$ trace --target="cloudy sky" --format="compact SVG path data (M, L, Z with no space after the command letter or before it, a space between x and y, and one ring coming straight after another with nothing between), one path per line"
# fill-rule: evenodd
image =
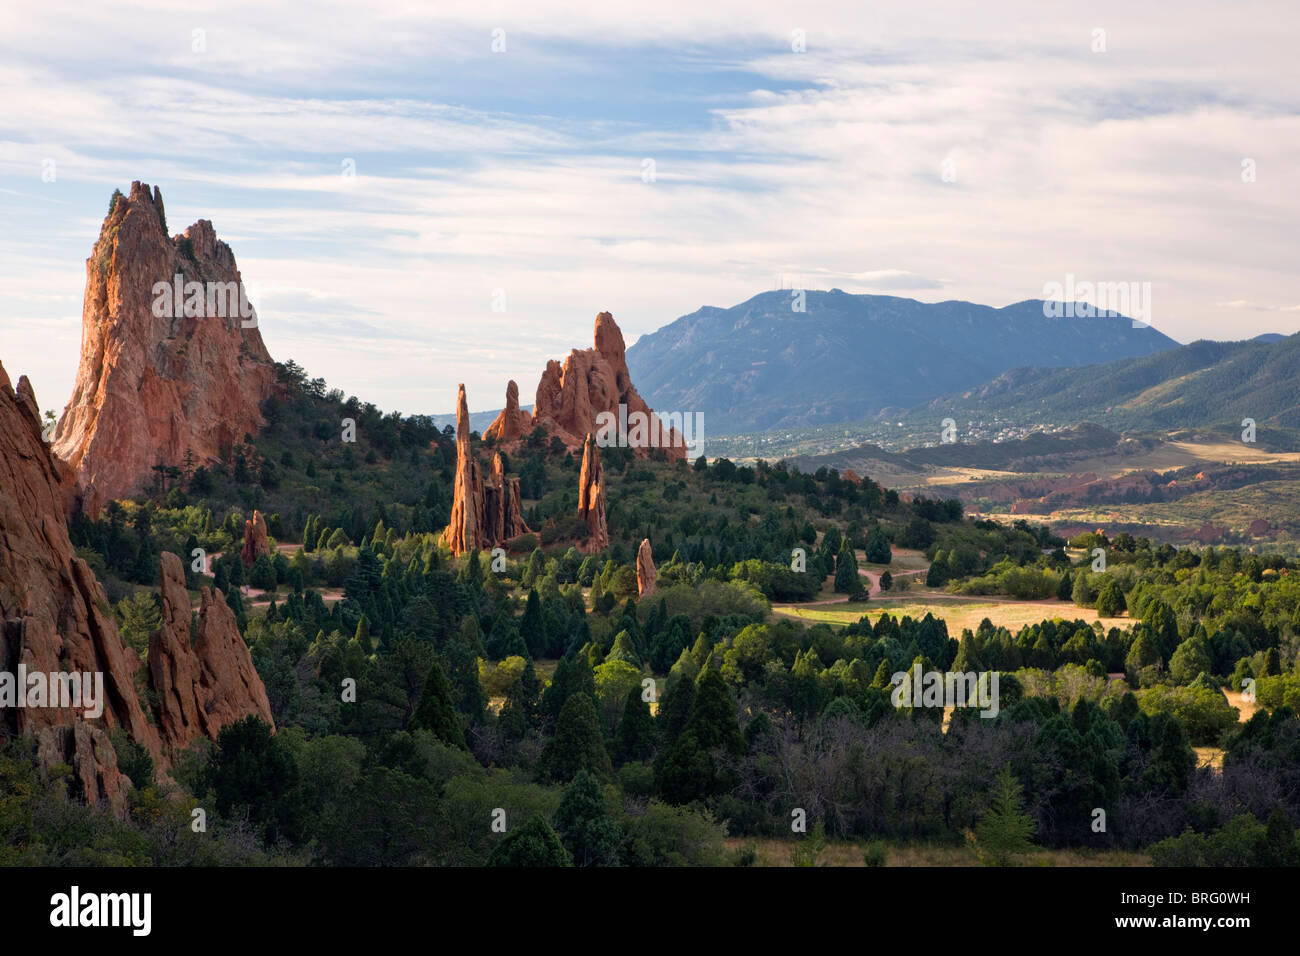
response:
M42 0L0 5L0 357L11 376L30 375L43 408L63 409L77 368L85 264L113 191L137 179L161 186L172 232L207 217L235 251L270 351L387 410L449 412L461 380L476 411L501 406L507 378L517 378L527 404L546 359L589 344L595 313L611 310L630 341L704 305L730 306L779 284L1003 305L1042 295L1045 283L1075 280L1151 282L1153 325L1180 341L1299 330L1300 15L1291 2L966 3L550 2L191 3Z

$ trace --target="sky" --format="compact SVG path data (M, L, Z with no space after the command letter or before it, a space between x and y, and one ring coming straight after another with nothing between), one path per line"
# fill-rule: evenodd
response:
M172 233L206 217L235 253L270 353L388 411L449 413L464 381L472 411L500 408L511 377L528 405L546 361L590 345L595 314L612 311L629 342L705 305L728 307L772 288L840 289L999 306L1042 296L1049 282L1150 282L1152 325L1181 342L1299 331L1300 10L1285 2L788 3L387 2L306 4L8 0L0 8L0 359L12 378L29 374L42 407L61 411L71 393L79 355L85 265L114 189L138 179L161 188Z

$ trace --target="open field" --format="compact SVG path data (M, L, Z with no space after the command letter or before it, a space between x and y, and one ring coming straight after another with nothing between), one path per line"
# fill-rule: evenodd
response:
M963 597L932 592L926 595L879 599L863 602L843 602L823 606L773 605L773 612L813 623L821 622L842 625L853 623L865 616L874 622L885 612L895 617L909 616L922 619L927 612L945 620L950 636L959 637L964 628L976 629L984 618L1015 632L1024 626L1059 617L1068 620L1101 621L1104 628L1129 626L1134 622L1128 617L1102 617L1093 609L1079 607L1070 602L1057 601L1029 602L987 597Z

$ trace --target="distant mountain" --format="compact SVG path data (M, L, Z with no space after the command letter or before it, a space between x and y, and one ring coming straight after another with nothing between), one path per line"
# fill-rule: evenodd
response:
M985 382L1016 366L1070 366L1152 354L1176 347L1176 341L1150 327L1134 328L1130 319L1113 314L1090 318L1045 318L1041 300L1029 300L999 309L955 300L930 304L892 296L850 294L835 290L806 292L805 312L793 312L790 291L765 292L729 309L705 307L639 339L627 352L629 369L641 392L657 411L704 412L706 434L717 435L772 428L797 428L824 423L863 420L887 408L907 408Z
M1151 356L1071 369L1022 368L1006 372L988 384L932 402L914 413L931 418L940 414L965 415L1022 424L1091 420L1110 427L1173 429L1239 428L1243 418L1253 418L1258 426L1271 425L1293 430L1300 419L1300 333L1275 341L1216 342L1199 341Z
M1263 333L1256 336L1249 341L1271 343L1279 341L1287 337L1279 333Z
M471 412L469 418L471 431L481 434L488 428L500 413L500 409L489 411ZM436 426L441 429L447 426L455 427L456 421L456 413L435 414L430 416ZM533 406L521 406L522 411L531 412Z

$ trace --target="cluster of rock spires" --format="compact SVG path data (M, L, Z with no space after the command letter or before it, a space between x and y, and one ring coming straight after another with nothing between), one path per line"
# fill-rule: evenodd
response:
M583 456L579 481L578 513L587 525L588 535L579 545L580 549L594 554L610 544L605 507L605 482L596 439L602 412L625 424L636 415L643 415L648 425L644 444L622 435L637 456L646 458L659 446L671 461L686 458L685 440L672 428L659 428L659 420L630 383L622 334L609 311L596 316L593 349L573 350L563 363L549 361L538 386L532 415L519 408L519 390L516 381L508 381L505 407L484 433L484 438L510 450L539 427L574 453L580 446ZM495 456L491 480L483 481L470 449L467 405L463 384L458 393L457 422L457 467L451 521L443 536L454 554L500 545L517 535L529 531L520 513L517 479L507 479L501 471L501 454Z
M221 727L251 713L273 724L267 694L221 592L203 589L197 627L191 640L191 611L179 557L162 554L163 624L150 640L147 678L139 682L157 701L143 704L137 689L138 655L122 642L105 592L86 563L74 555L64 518L65 473L42 437L38 407L25 376L16 391L0 365L0 574L0 671L16 675L21 664L27 674L103 674L103 715L87 720L83 707L0 707L0 733L34 737L43 767L66 765L72 769L75 796L124 816L129 782L121 773L109 733L119 728L151 754L159 771L165 775L174 757L199 735L213 737Z
M490 475L485 479L471 449L468 405L465 390L462 383L458 390L457 419L457 463L450 523L443 533L443 539L454 554L459 555L471 550L482 550L502 545L530 530L523 518L518 478L505 476L502 454L495 451ZM583 444L583 456L579 478L578 514L587 525L589 535L577 545L585 552L596 553L610 544L605 507L605 478L594 436L589 432ZM499 416L493 426L512 420Z
M507 477L504 472L504 462L499 452L494 455L490 476L485 479L471 450L469 416L465 389L462 383L458 390L457 419L457 461L450 523L443 534L443 539L454 554L494 547L530 530L523 519L518 477Z
M236 307L241 301L242 279L229 245L217 239L211 221L199 220L178 236L167 236L161 191L135 181L128 196L117 195L86 265L81 356L74 392L54 432L54 451L73 468L83 507L93 518L103 502L137 493L147 483L152 465L181 466L188 452L198 465L229 457L231 447L265 424L259 405L276 390L274 367L255 322ZM154 294L159 282L174 290L177 275L183 276L177 295ZM185 284L201 283L202 304L190 295Z
M245 530L241 552L241 561L247 566L253 565L259 556L270 554L270 548L268 530L264 519L259 510L254 510L252 518L245 521Z
M517 384L512 380L507 385L506 406L483 435L503 443L517 441L539 426L550 436L559 438L569 450L574 452L583 445L587 434L598 434L598 416L604 412L619 417L620 405L625 406L625 421L644 414L651 430L643 443L629 437L628 444L639 457L648 457L655 447L661 447L670 461L685 459L687 450L684 439L674 429L664 428L659 435L659 420L632 385L626 361L626 349L622 333L609 312L602 312L596 317L593 349L572 350L563 363L553 360L549 361L537 387L534 408L531 416L519 409Z

